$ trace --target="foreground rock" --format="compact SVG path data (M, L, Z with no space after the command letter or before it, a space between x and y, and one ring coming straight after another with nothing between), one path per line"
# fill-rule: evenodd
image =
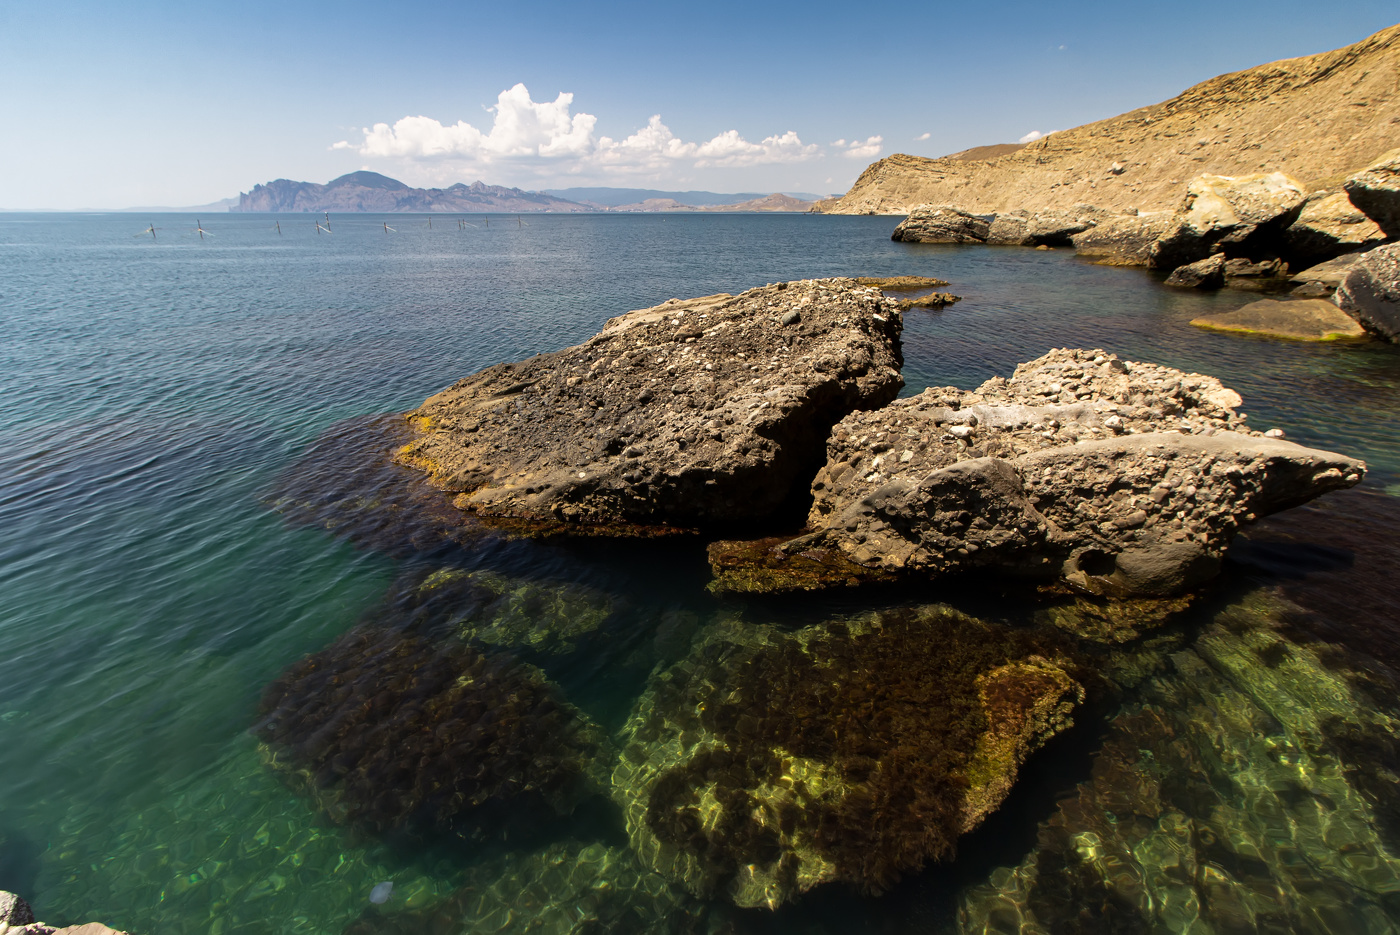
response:
M580 345L520 362L491 367L437 394L407 416L416 436L396 455L399 461L427 472L436 485L456 494L455 505L482 515L587 531L606 530L609 524L696 526L750 521L774 512L819 461L829 427L854 409L879 407L893 398L902 386L900 344L902 317L895 300L846 278L782 283L730 295L669 302L609 320L601 333Z
M928 577L983 568L1041 580L1056 578L1089 593L1125 598L1172 595L1214 576L1224 550L1241 524L1359 482L1365 469L1360 461L1249 432L1236 408L1241 399L1213 378L1116 358L1102 351L1058 350L1018 368L1012 379L993 378L972 392L936 387L872 413L854 413L832 431L826 464L814 481L808 534L782 543L717 543L710 548L717 589L766 591L821 587L908 576Z
M920 205L912 210L909 214L895 229L891 236L891 240L915 243L944 243L949 244L986 243L990 230L990 222L986 217L972 214L950 205Z
M58 927L35 921L32 909L24 899L10 892L0 891L0 935L126 935L126 933L118 932L100 923L88 923L74 926Z
M623 753L613 775L614 796L624 810L629 836L643 863L701 897L724 896L741 907L773 907L824 883L841 882L879 893L927 861L952 857L956 841L1002 804L1024 759L1070 724L1070 712L1085 697L1068 661L1044 632L987 624L942 606L882 613L788 632L738 623L716 626L685 660L654 675L622 732Z
M1400 244L1392 244L1371 250L1360 257L1339 286L1335 298L1337 305L1358 321L1367 329L1393 342L1400 342Z
M1383 155L1366 169L1347 179L1344 188L1350 201L1376 223L1384 232L1387 238L1400 237L1400 149L1395 149Z
M1285 301L1266 299L1251 303L1237 310L1200 317L1189 322L1194 326L1210 330L1242 333L1309 341L1322 341L1364 337L1365 331L1357 322L1331 302L1320 299L1302 299Z

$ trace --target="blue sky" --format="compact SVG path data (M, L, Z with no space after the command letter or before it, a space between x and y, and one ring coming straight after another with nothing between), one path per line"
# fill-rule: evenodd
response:
M481 180L529 188L605 185L733 191L843 191L871 160L897 151L933 156L1089 122L1161 100L1219 73L1347 45L1400 20L1395 0L1181 2L1162 5L1113 2L729 3L282 3L0 2L0 208L88 208L207 203L277 177L322 181L365 166L418 185Z

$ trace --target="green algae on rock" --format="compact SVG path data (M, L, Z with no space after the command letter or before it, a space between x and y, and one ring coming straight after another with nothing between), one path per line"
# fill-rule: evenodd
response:
M1190 325L1208 330L1308 341L1329 341L1347 338L1362 338L1366 336L1366 329L1332 302L1319 299L1274 300L1265 298L1232 311L1204 316L1191 320Z
M951 857L957 840L1001 804L1023 760L1070 723L1070 712L1085 696L1053 634L983 623L944 606L883 612L788 633L735 621L715 626L682 662L654 674L621 734L622 754L613 774L614 797L624 809L629 836L643 862L700 897L722 896L742 907L775 907L822 883L841 882L879 893L926 862Z
M268 764L306 787L335 821L356 824L375 832L436 830L468 837L487 836L569 815L581 800L603 788L607 741L601 731L565 701L539 670L504 655L491 655L456 641L435 641L405 630L361 626L294 666L265 690L256 732L266 743Z
M1141 694L1113 718L1090 775L1040 828L1036 847L1019 866L999 869L961 896L960 932L1016 931L1034 935L1064 932L1254 931L1395 933L1393 906L1400 884L1395 733L1400 721L1353 689L1326 659L1326 644L1306 645L1289 640L1279 622L1295 610L1266 590L1256 590L1223 608L1192 646L1171 654L1167 671L1144 682Z

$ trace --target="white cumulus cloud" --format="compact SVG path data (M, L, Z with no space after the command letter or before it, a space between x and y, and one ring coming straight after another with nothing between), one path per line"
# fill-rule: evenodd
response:
M879 135L869 136L866 140L839 141L834 145L846 147L840 154L846 157L854 159L872 159L879 155L883 147L883 137Z
M363 130L363 139L357 142L346 140L333 144L332 149L350 150L365 156L420 162L447 161L478 169L501 167L527 168L538 174L576 174L593 171L609 174L652 174L676 168L729 168L804 161L822 155L821 146L804 144L795 131L772 135L757 142L748 141L735 130L727 130L704 142L686 141L678 137L654 114L646 126L620 140L594 134L598 117L585 113L572 114L573 94L561 93L551 102L534 102L525 84L518 84L499 94L488 132L462 121L449 125L425 116L407 116L391 124L381 122Z
M931 136L931 132L926 132L916 137L915 136L915 141L921 141L928 140Z
M1060 131L1052 130L1043 133L1037 130L1033 130L1019 138L1018 142L1025 144L1041 139Z

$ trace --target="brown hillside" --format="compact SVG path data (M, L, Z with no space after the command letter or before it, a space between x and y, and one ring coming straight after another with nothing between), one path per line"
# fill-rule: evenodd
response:
M818 206L830 214L904 214L918 204L953 204L974 212L1060 208L1083 202L1118 210L1134 207L1144 211L1175 208L1182 199L1185 183L1199 174L1243 175L1266 170L1281 170L1316 188L1334 186L1400 141L1400 26L1394 26L1351 46L1322 54L1279 61L1210 79L1165 102L1054 134L1005 155L977 161L958 156L930 159L896 153L869 166L846 195Z

